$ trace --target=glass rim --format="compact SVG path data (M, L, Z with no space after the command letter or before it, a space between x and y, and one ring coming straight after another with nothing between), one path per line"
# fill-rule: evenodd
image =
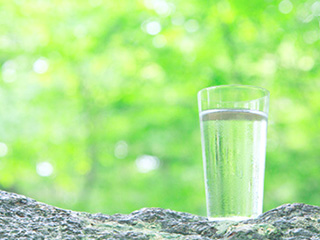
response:
M271 96L270 95L270 92L266 89L261 87L250 85L235 84L232 84L228 85L221 85L213 86L205 88L202 89L198 91L198 99L202 93L206 90L213 90L219 88L240 88L253 89L258 90L264 93L263 97L255 98L248 101L251 101L260 99ZM236 101L229 101L232 102L238 102Z

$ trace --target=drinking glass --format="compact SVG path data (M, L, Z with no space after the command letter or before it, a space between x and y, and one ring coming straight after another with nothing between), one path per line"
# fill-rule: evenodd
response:
M224 220L228 219L239 220L254 218L262 213L266 146L267 126L269 98L269 92L265 89L259 87L242 85L226 85L210 87L199 91L198 96L203 160L205 180L207 211L209 220Z

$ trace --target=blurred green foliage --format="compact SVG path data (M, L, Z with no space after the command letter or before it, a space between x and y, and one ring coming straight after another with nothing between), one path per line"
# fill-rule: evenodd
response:
M48 203L70 209L111 214L116 212L127 213L143 207L159 207L205 215L205 199L198 114L196 94L202 88L215 85L230 84L245 84L261 86L270 90L271 98L269 120L264 207L265 211L287 202L302 202L319 205L320 161L320 127L319 28L320 2L313 0L216 1L146 0L133 1L73 0L18 0L8 1L0 0L0 63L1 67L0 86L0 184L2 189L18 192Z

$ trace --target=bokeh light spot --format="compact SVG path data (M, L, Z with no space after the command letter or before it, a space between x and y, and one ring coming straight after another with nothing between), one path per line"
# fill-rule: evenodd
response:
M170 15L174 10L175 6L173 4L166 2L168 1L162 0L145 0L144 3L145 6L149 9L153 9L157 14L165 17Z
M43 177L47 177L51 175L52 175L54 169L53 168L52 164L48 162L41 162L39 163L38 163L36 167L36 171L38 175Z
M137 158L135 163L136 163L137 170L142 173L146 173L154 170L160 167L160 161L157 157L149 155L142 155Z
M264 76L273 75L276 71L276 67L277 69L276 62L271 58L267 58L263 59L260 63L260 70L261 74L266 75Z
M293 6L291 2L292 1L286 0L284 0L280 2L278 7L280 12L284 14L287 14L291 12L293 8Z
M84 25L79 25L75 27L73 32L74 36L78 38L82 38L86 36L87 34L87 30Z
M43 58L40 58L38 59L34 62L33 67L34 72L38 73L39 74L43 74L47 71L49 67L49 63L48 63L47 59Z
M182 39L180 43L180 47L179 45L181 51L185 53L190 53L194 50L195 44L192 39L186 37Z
M199 28L199 24L196 20L192 19L188 20L185 24L185 27L186 31L191 33L196 32Z
M163 71L161 67L157 64L156 63L152 63L144 67L141 71L141 77L145 79L154 79L161 80L163 77Z
M0 157L4 157L8 152L8 148L6 144L2 142L0 142Z
M89 4L94 7L100 6L102 4L102 0L89 0Z
M219 1L217 4L217 9L219 13L225 13L231 11L231 7L229 2L227 1Z
M314 65L314 59L312 57L308 56L303 56L303 57L299 59L298 65L300 69L304 71L308 71L312 69Z
M154 46L154 47L159 48L161 48L165 46L167 42L166 38L164 38L166 37L162 35L158 35L156 36L155 36L152 42Z
M316 30L313 30L309 31L303 34L303 40L308 44L312 44L318 40L319 38L319 32Z
M170 14L170 7L166 1L155 1L155 5L154 8L156 12L160 15L164 15L166 16Z
M128 144L124 141L120 141L118 142L117 142L115 146L114 153L115 157L119 159L122 159L126 157L128 153Z
M145 28L145 30L148 34L153 35L158 35L156 34L160 33L161 29L161 24L157 21L153 21L146 23Z
M317 1L313 3L311 7L311 9L313 16L320 16L320 2L318 1Z
M7 60L2 66L2 77L3 81L8 83L16 80L16 65L14 61L12 60Z
M172 24L178 26L180 26L184 24L185 20L184 16L180 14L177 14L173 16L171 20Z

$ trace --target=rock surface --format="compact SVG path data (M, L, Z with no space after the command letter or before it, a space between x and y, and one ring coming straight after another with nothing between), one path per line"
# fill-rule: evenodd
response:
M287 204L262 214L258 219L235 222L223 221L219 222L209 221L204 217L197 216L192 214L157 208L146 208L139 210L127 215L121 214L116 214L111 216L100 214L92 214L60 209L34 200L21 195L0 191L0 239L139 239L143 240L152 239L288 239L320 239L320 207L302 204Z

